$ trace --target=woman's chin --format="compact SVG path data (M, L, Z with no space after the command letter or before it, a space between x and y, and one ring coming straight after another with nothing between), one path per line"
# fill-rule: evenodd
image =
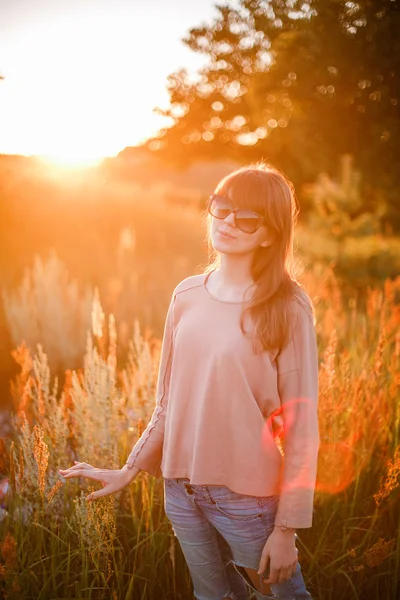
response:
M233 247L226 244L220 243L216 243L218 244L213 245L214 250L217 252L222 255L237 256L238 256L246 254L248 253L238 248L233 248Z
M235 253L235 250L232 246L232 242L231 244L227 239L226 243L224 240L219 239L217 240L213 240L212 243L214 250L220 253L227 254L231 254Z

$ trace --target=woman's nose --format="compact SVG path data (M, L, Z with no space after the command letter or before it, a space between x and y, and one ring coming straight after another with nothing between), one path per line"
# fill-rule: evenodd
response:
M235 215L232 211L224 220L224 222L228 223L231 227L235 227Z

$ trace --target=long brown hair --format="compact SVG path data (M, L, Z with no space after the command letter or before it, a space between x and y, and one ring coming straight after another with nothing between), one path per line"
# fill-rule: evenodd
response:
M251 268L252 277L255 284L255 290L251 299L242 314L241 327L244 333L244 313L249 312L254 324L254 332L253 345L256 352L265 350L280 351L290 340L290 326L294 317L294 307L293 300L297 299L307 311L315 322L314 308L311 300L298 280L299 270L294 258L293 245L294 228L298 218L299 208L293 185L285 175L270 165L260 162L243 167L225 177L217 186L215 192L229 194L234 206L250 208L264 216L268 229L274 240L270 246L265 247L261 246L256 250ZM212 247L209 227L208 230L209 263L205 269L206 274L220 265L221 257Z

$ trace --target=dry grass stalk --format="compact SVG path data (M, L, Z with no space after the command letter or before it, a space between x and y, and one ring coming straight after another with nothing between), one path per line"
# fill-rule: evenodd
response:
M79 497L74 500L75 510L73 523L75 522L78 528L79 537L83 541L85 550L96 569L100 571L100 574L106 583L110 579L112 574L111 561L116 535L116 521L115 500L115 496L108 496L100 499L95 502L86 502L86 494L82 491ZM89 492L93 491L93 487L89 487Z
M18 346L24 341L32 353L39 343L43 345L50 359L52 369L56 370L74 367L80 362L85 343L86 332L89 327L93 293L88 287L81 292L76 281L71 279L65 266L59 259L53 249L46 261L35 255L33 267L26 270L21 284L14 293L3 291L3 299L6 319L14 346Z
M126 397L125 414L129 420L134 420L141 418L147 422L154 402L158 365L161 347L159 342L151 344L142 336L139 323L136 319L134 325L133 334L128 345L129 350L126 367L121 371L120 378L121 384Z
M4 567L6 572L10 572L16 567L17 561L17 544L16 539L12 536L10 532L7 532L4 541L0 543L1 555L4 562Z
M368 567L374 567L378 566L385 560L389 557L393 550L395 546L395 540L393 539L388 541L383 538L379 538L379 539L373 546L369 548L363 553L362 557L365 561Z
M398 387L394 382L400 382L400 377L394 373L398 365L398 360L393 358L398 332L392 331L393 321L390 317L392 307L389 300L376 290L370 290L367 299L369 320L368 327L357 329L357 337L348 339L348 344L344 347L339 347L337 331L341 331L341 339L345 336L354 314L345 313L345 321L342 325L342 330L335 327L331 329L321 364L319 377L320 389L319 398L320 428L321 439L318 490L333 493L343 490L357 478L372 458L377 447L390 447L393 434L387 426L388 422L399 422L397 404L392 400L398 396ZM387 376L387 365L392 365L393 379ZM359 361L353 359L357 356L361 357ZM354 370L358 361L359 369ZM342 306L339 300L336 305ZM375 351L369 350L375 347Z
M0 592L5 600L13 600L21 589L21 587L18 581L17 570L18 566L17 559L17 540L7 531L4 541L0 543L0 550L2 558L4 562L0 564Z
M58 480L51 489L47 496L48 505L49 503L50 505L53 501L54 497L59 489L63 486L63 482L60 480Z
M396 450L393 459L389 460L387 467L387 472L381 483L379 491L374 496L375 501L378 507L381 503L381 502L389 496L393 490L400 486L400 444Z
M31 373L32 367L32 360L30 352L25 342L22 342L16 349L12 350L11 355L21 370L16 377L15 382L11 380L10 387L11 395L13 402L14 411L24 410L26 413L26 408L23 404L24 391Z
M102 338L105 319L105 315L102 308L100 301L98 288L96 287L94 291L94 298L93 298L91 315L92 323L92 331L94 336L98 338Z
M34 445L33 452L35 460L37 465L38 471L38 480L39 488L42 498L44 498L46 482L46 474L47 472L49 455L50 455L47 444L43 441L43 431L39 425L35 425L33 430L34 434Z

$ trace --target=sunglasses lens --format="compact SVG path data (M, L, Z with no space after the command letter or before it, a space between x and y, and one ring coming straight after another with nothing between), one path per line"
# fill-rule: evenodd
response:
M253 233L259 228L260 219L258 215L252 211L243 209L236 212L236 226L244 232L249 233Z
M230 202L226 199L221 196L214 196L211 201L209 207L209 211L211 215L218 219L225 219L232 211L232 206Z
M245 209L239 209L235 211L235 226L242 231L246 233L254 233L259 228L261 219L260 215L251 210ZM218 219L225 219L234 210L230 201L222 196L216 195L211 197L211 199L208 208L209 213L214 217Z

